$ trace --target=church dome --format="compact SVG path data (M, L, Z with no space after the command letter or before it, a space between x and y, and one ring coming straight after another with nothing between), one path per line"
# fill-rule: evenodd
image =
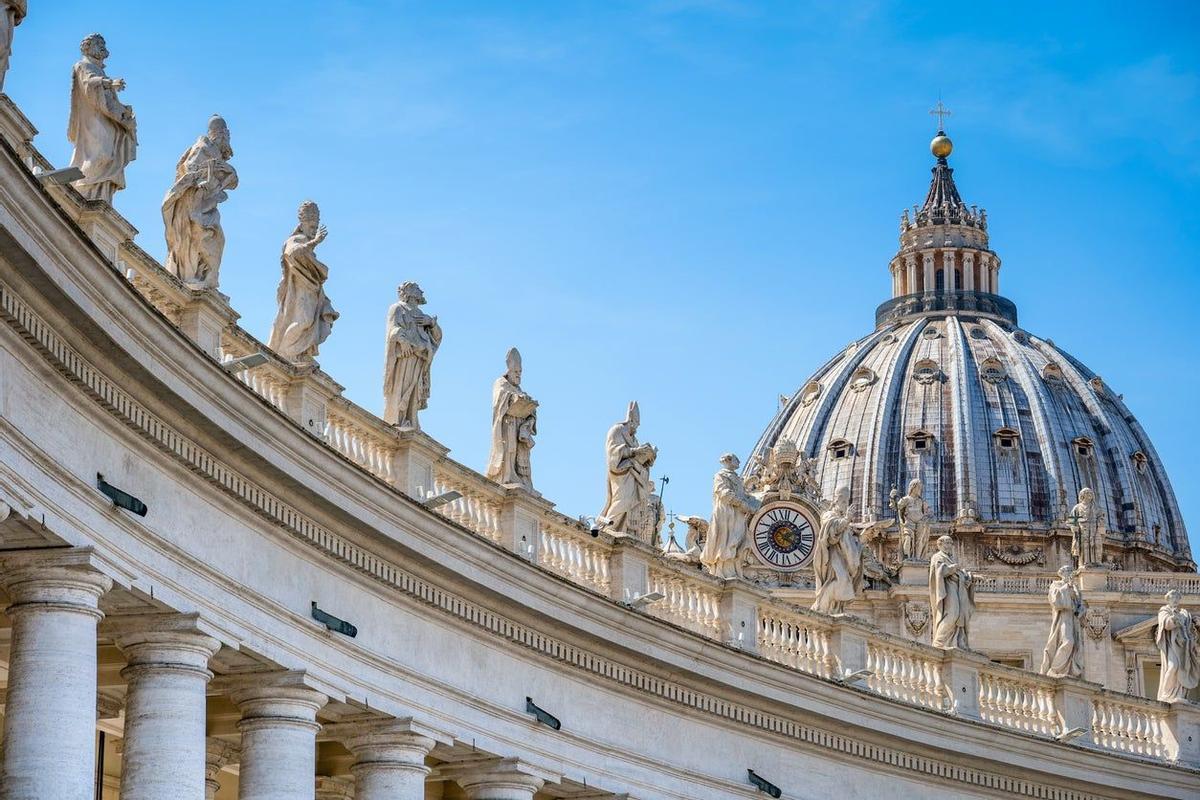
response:
M999 258L988 247L986 212L964 204L955 186L946 148L941 148L925 204L902 215L899 252L891 263L893 297L877 309L875 330L835 355L788 398L759 441L746 468L749 473L779 442L790 441L813 459L823 495L828 498L839 484L851 487L852 507L863 521L894 517L888 496L920 478L936 525L967 527L985 534L1063 530L1080 488L1092 488L1106 518L1110 545L1137 547L1168 568L1188 565L1190 557L1187 535L1169 479L1147 435L1119 396L1094 372L1053 343L1018 326L1016 305L999 294Z

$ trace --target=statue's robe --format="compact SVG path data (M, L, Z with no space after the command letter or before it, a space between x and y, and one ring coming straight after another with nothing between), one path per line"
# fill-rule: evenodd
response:
M82 170L84 177L72 185L89 199L111 200L114 191L125 187L124 167L136 157L136 124L131 107L120 102L115 91L104 85L106 75L100 66L84 58L75 64L73 70L70 115L67 135L74 148L70 165Z
M227 198L226 190L236 188L238 181L236 172L226 159L228 155L206 135L200 137L181 158L177 165L175 181L161 205L168 252L165 268L185 282L216 288L225 242L218 206Z
M1105 532L1098 502L1094 501L1091 505L1080 502L1073 506L1069 520L1077 520L1072 524L1073 530L1072 555L1077 557L1083 566L1103 563L1103 548Z
M322 288L328 276L328 268L314 256L315 240L298 229L285 243L282 258L282 277L277 292L278 313L269 340L269 346L283 357L295 361L307 360L316 356L320 344L327 338L338 315Z
M1052 677L1080 677L1083 671L1082 650L1082 632L1081 617L1083 606L1078 592L1068 581L1056 580L1050 586L1047 597L1054 612L1047 642L1044 649L1041 672Z
M959 568L952 558L939 550L930 558L929 573L929 598L932 617L932 645L944 648L968 648L968 625L974 610L974 590L968 574Z
M388 314L387 344L385 358L384 391L385 403L384 420L398 426L418 428L418 411L427 407L431 386L431 364L442 338L442 331L435 319L421 311L418 306L399 301L390 307Z
M536 433L536 410L525 411L533 400L505 375L496 380L493 391L492 443L486 476L502 484L517 484L532 490L530 455Z
M701 563L715 576L721 578L738 577L738 556L746 540L749 518L757 503L746 493L742 480L734 470L722 468L714 477L712 516L700 559Z
M9 61L11 54L15 27L20 24L26 14L27 8L26 0L0 0L0 90L3 89L4 79L9 67Z
M821 517L820 528L813 556L813 564L815 580L815 599L811 609L829 614L839 614L844 611L846 604L854 600L863 590L863 567L860 543L850 528L850 521L845 512L834 508L826 511Z
M1166 702L1178 702L1186 699L1187 692L1200 684L1200 633L1190 612L1182 608L1172 610L1168 604L1159 609L1155 638L1160 654L1160 675L1157 699Z
M606 438L606 452L608 472L606 503L598 519L604 526L620 532L635 533L631 529L638 511L643 507L650 492L649 468L635 457L635 451L639 446L637 439L630 431L628 423L624 422L613 425Z

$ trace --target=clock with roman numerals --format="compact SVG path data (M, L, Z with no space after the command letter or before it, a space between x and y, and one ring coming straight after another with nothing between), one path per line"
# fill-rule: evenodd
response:
M793 571L809 563L814 547L817 529L815 514L803 505L788 501L776 501L765 504L751 520L749 528L755 554L766 565L779 571Z

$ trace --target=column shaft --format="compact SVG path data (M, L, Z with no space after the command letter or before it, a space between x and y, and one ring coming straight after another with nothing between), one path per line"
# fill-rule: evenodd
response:
M84 569L63 567L25 567L11 571L2 579L13 603L6 612L12 621L12 630L2 756L3 797L7 800L92 800L94 789L97 682L97 624L102 615L98 608L99 597L111 587L110 578Z
M208 660L220 646L217 640L196 632L150 631L119 636L117 642L130 664L122 672L128 683L125 717L125 735L122 761L121 800L204 800L206 779L206 686L212 675L207 668Z
M242 710L242 718L238 726L242 734L239 780L239 799L247 800L313 800L315 791L316 732L322 727L316 722L316 714L326 701L325 696L315 691L303 688L268 687L237 692L233 698Z

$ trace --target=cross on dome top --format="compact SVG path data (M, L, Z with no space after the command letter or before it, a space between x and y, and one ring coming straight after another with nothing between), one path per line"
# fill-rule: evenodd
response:
M947 117L952 116L952 112L945 107L941 99L939 98L937 106L929 111L929 115L938 117L938 131L940 132L944 131L944 118Z

